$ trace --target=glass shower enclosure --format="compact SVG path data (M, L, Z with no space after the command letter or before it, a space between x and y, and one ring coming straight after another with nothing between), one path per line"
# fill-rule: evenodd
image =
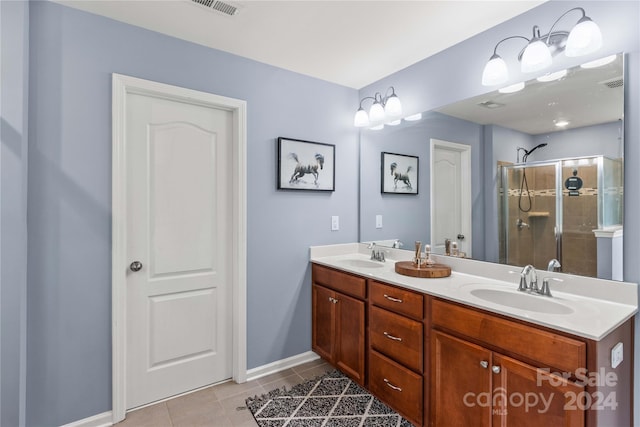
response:
M601 156L515 164L502 166L499 198L500 262L520 266L530 264L539 269L546 269L550 261L555 258L560 262L562 272L598 277L598 244L595 231L618 225L622 227L623 199L623 159L612 159Z

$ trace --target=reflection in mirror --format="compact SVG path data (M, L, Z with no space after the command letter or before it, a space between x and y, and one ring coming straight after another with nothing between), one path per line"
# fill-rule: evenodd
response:
M562 272L622 280L623 144L623 54L618 54L613 62L594 68L575 67L562 73L528 81L523 90L513 93L492 92L424 113L421 120L373 131L366 129L361 130L360 203L360 240L389 245L398 240L410 248L417 239L436 248L443 247L445 236L460 243L461 250L475 259L519 265L532 264L541 269L551 268ZM456 201L441 198L443 191L432 191L434 183L452 179L446 169L437 165L433 149L438 146L471 146L470 188L466 188L470 205L471 232L462 233L458 225L465 214L454 208ZM380 152L387 152L420 157L419 195L381 194L380 189L381 173ZM453 199L451 192L443 192Z

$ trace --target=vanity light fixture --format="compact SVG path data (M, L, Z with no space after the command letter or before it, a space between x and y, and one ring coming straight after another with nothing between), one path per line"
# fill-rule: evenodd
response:
M549 82L561 79L567 75L567 71L566 69L555 72L546 74L537 78L537 81L542 82Z
M397 121L402 116L402 106L393 86L387 88L387 91L384 97L377 91L373 97L364 97L360 102L359 108L356 113L354 119L354 126L359 127L365 127L373 125L373 129L378 128L381 124L383 128L385 122L390 122ZM374 100L367 114L363 107L364 100Z
M493 54L485 66L482 75L482 84L486 86L505 84L509 78L507 63L497 53L497 49L500 44L508 40L518 38L526 40L527 44L518 56L522 73L530 73L544 70L552 64L552 56L564 51L566 56L573 57L588 55L598 50L602 45L602 37L599 27L586 14L585 10L579 6L569 10L560 16L553 24L547 34L541 35L539 26L534 25L531 39L521 36L509 36L499 41L494 48ZM574 10L580 11L582 16L570 31L554 31L555 27L562 18Z
M525 82L521 82L499 89L498 92L505 94L514 93L524 89L525 85Z

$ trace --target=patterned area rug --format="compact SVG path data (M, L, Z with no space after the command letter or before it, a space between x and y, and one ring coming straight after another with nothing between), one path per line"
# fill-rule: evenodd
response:
M319 377L294 386L291 390L277 389L264 395L246 399L247 406L260 427L384 427L412 427L410 423L337 370Z

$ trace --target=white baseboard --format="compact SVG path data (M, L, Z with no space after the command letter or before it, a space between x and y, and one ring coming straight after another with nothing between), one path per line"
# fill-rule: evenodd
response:
M302 364L316 360L320 358L317 354L312 351L308 351L294 356L254 368L247 370L247 381L253 380Z
M248 381L254 380L274 373L316 360L320 358L317 354L312 351L308 351L288 358L277 361L251 369L246 372ZM112 418L112 411L108 411L103 413L67 424L61 427L109 427L113 425Z
M70 423L61 427L109 427L113 425L112 412L113 411L109 411Z

